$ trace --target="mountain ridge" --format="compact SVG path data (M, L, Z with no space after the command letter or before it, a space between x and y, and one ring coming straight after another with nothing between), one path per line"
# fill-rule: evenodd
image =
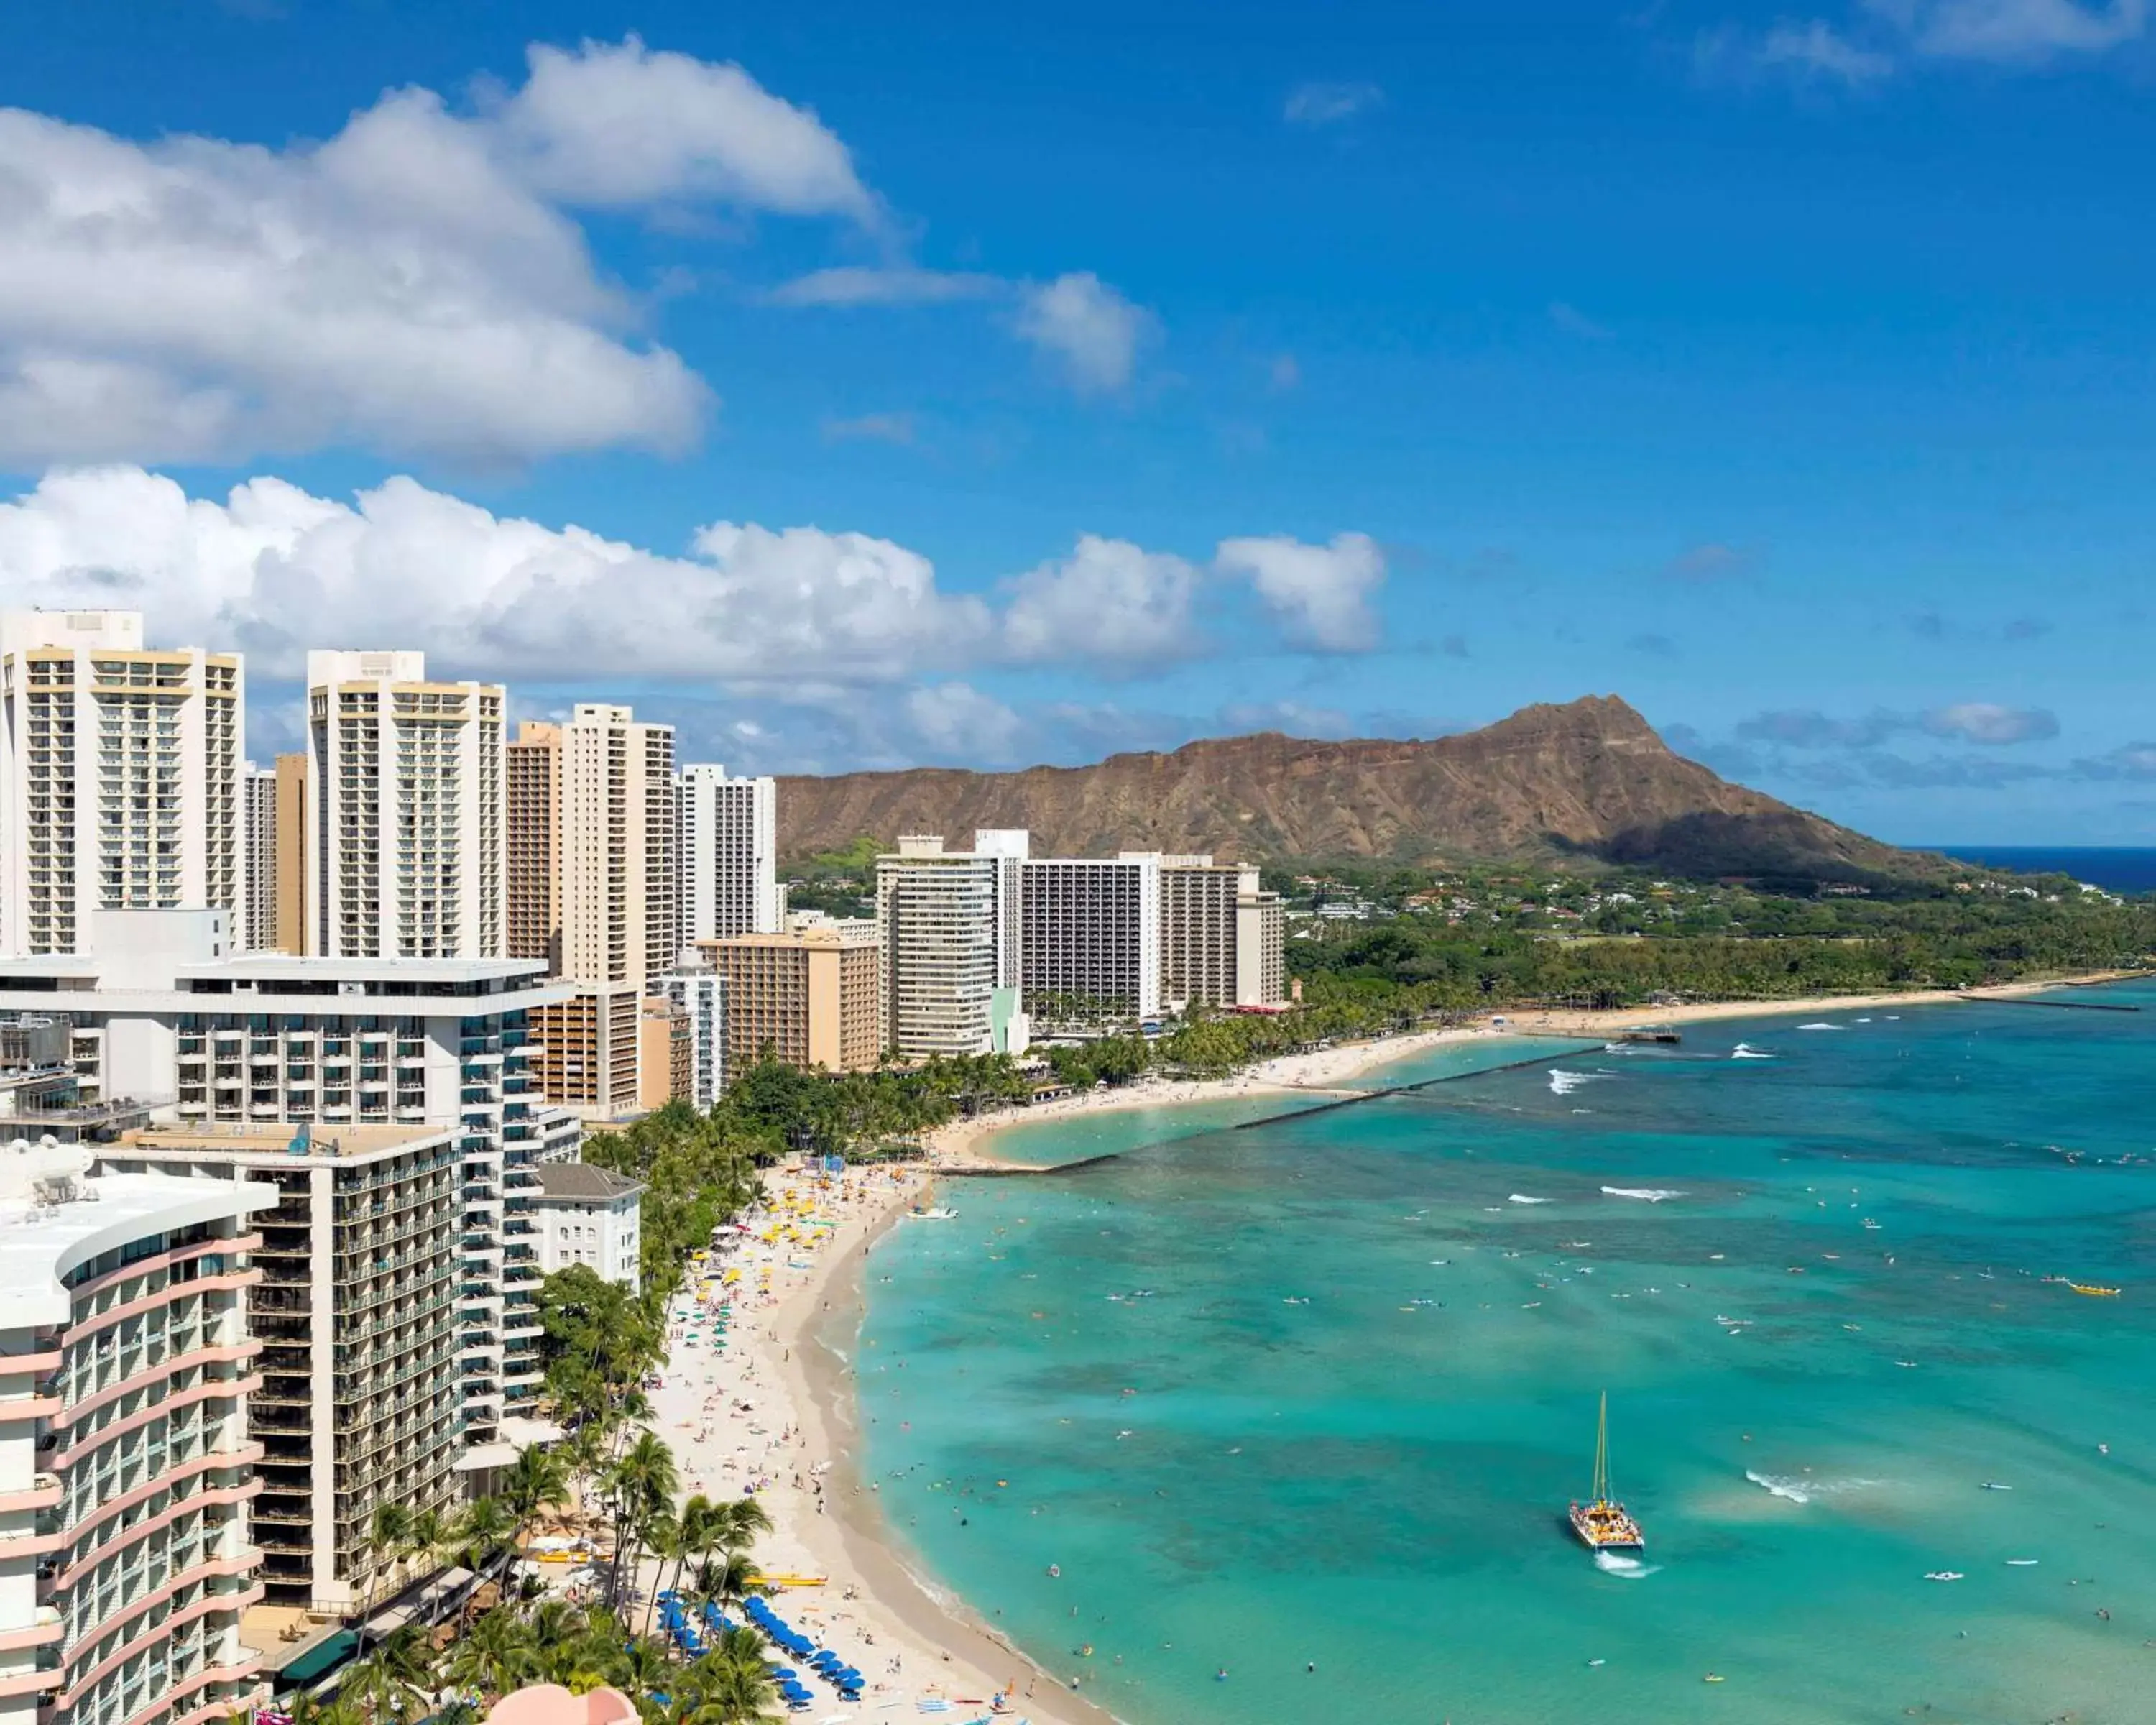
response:
M1363 859L1421 862L1570 858L1688 873L1861 881L1946 873L1944 860L1900 850L1739 784L1674 752L1636 711L1617 696L1588 696L1565 704L1531 706L1481 729L1435 739L1317 741L1268 732L1194 741L1174 751L1118 753L1091 765L984 773L943 767L780 780L780 855L794 859L844 848L866 834L888 844L901 832L940 833L963 843L977 827L1028 827L1039 855L1102 855L1125 849L1211 853L1224 860Z

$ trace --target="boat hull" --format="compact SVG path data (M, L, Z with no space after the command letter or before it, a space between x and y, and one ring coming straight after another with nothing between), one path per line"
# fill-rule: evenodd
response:
M1568 1517L1577 1538L1590 1549L1597 1551L1630 1551L1644 1549L1645 1542L1641 1529L1620 1504L1599 1502L1572 1505Z

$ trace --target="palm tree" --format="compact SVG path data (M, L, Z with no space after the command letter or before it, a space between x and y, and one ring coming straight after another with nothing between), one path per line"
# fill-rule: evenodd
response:
M518 1535L547 1504L560 1502L568 1491L569 1467L566 1455L557 1449L533 1444L521 1450L502 1476L499 1494L514 1516Z
M744 1551L727 1551L699 1563L690 1590L696 1598L721 1606L737 1605L752 1594L766 1590L762 1572Z
M366 1650L366 1625L372 1610L385 1571L401 1558L411 1531L412 1517L408 1507L398 1502L378 1503L372 1512L365 1543L366 1551L376 1560L363 1595L354 1650L355 1658L364 1656Z
M458 1515L448 1541L449 1546L481 1581L486 1579L488 1568L497 1561L513 1561L517 1524L511 1512L499 1498L489 1496L475 1499Z
M610 1602L619 1601L623 1563L631 1547L640 1545L643 1529L657 1513L670 1506L676 1491L676 1473L670 1449L655 1434L644 1429L607 1472L607 1487L612 1497L615 1526L615 1547L608 1594Z
M649 1594L644 1634L649 1635L657 1598L664 1581L667 1559L680 1558L685 1549L683 1524L667 1507L662 1507L650 1512L644 1519L640 1529L641 1542L649 1547L655 1560L654 1584Z
M753 1497L746 1497L721 1507L717 1512L718 1528L711 1546L730 1551L747 1549L757 1537L772 1532L773 1523L763 1505Z
M694 1725L742 1725L771 1717L770 1708L776 1695L775 1682L763 1659L761 1644L752 1632L738 1629L725 1636L718 1645L690 1666L680 1687L692 1702L693 1711L688 1716Z
M484 1614L454 1642L445 1673L458 1686L497 1697L513 1690L536 1672L538 1649L529 1625L513 1609L501 1607Z

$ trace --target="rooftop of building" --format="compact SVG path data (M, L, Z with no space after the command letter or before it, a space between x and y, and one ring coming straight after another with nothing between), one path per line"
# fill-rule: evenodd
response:
M447 1141L460 1129L454 1126L377 1123L345 1124L309 1129L287 1123L203 1123L159 1125L123 1133L112 1150L175 1155L237 1153L255 1156L352 1159L408 1150Z
M157 1174L116 1174L88 1178L89 1154L55 1147L31 1147L20 1141L0 1152L0 1331L65 1323L72 1316L72 1299L60 1279L80 1265L146 1237L225 1219L238 1220L280 1202L272 1185Z
M597 1165L580 1163L539 1163L533 1170L539 1178L542 1195L548 1199L607 1200L644 1189L644 1183Z

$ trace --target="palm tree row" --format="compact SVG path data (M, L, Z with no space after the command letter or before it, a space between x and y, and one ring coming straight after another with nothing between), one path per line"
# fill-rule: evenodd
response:
M773 1718L775 1686L754 1632L737 1628L714 1639L701 1657L675 1661L655 1642L631 1636L619 1615L603 1605L578 1606L547 1598L529 1606L507 1603L480 1616L444 1654L436 1654L427 1630L411 1625L388 1635L372 1653L347 1669L335 1697L321 1702L303 1696L291 1708L297 1725L470 1725L503 1695L532 1683L557 1683L579 1694L608 1686L634 1700L647 1725L747 1725Z

